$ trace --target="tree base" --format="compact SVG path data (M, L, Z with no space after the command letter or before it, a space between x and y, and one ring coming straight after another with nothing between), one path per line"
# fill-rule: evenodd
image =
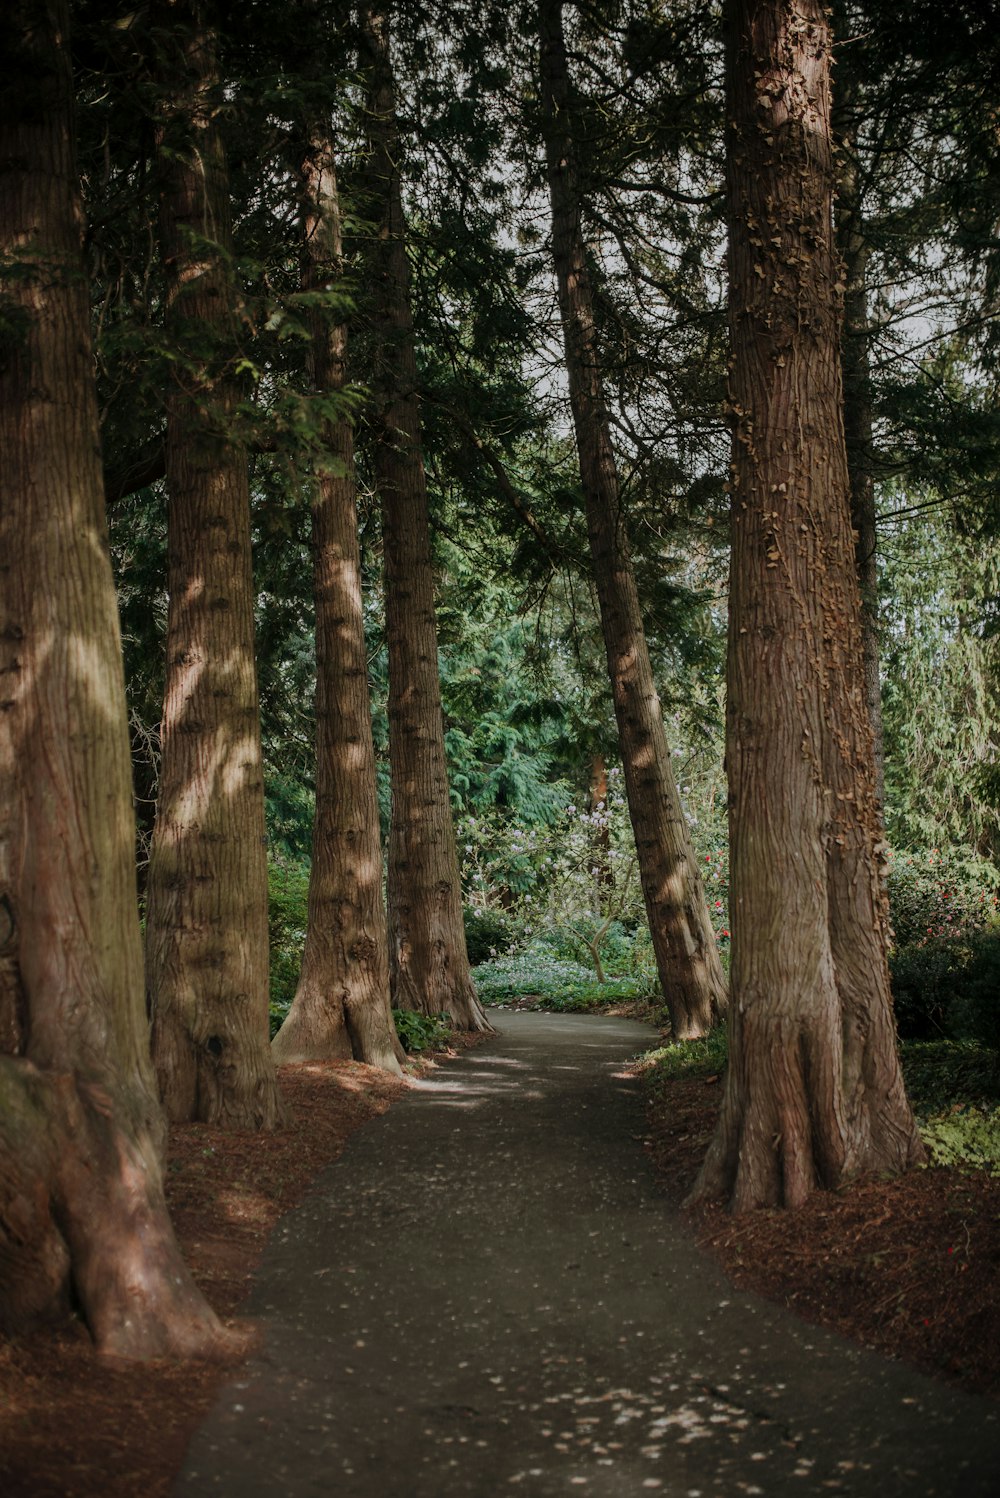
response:
M122 1125L113 1099L102 1087L70 1075L43 1072L26 1060L0 1057L0 1329L23 1332L33 1325L65 1318L75 1300L101 1354L126 1361L165 1357L228 1358L244 1340L225 1330L190 1278L173 1234L151 1145L144 1150Z

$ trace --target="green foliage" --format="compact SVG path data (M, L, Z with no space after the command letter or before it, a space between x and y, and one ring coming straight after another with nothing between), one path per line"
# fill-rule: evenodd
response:
M920 1123L921 1134L934 1164L986 1170L994 1174L1000 1173L1000 1051L977 1043L903 1042L901 1056L908 1093Z
M1000 874L995 865L960 848L942 850L936 847L922 852L894 854L889 859L887 881L892 925L897 946L902 947L934 938L941 938L982 928L1000 914Z
M891 956L890 963L897 1028L903 1038L928 1039L936 1036L975 1041L995 1047L1000 1046L1000 928L946 937L932 938L896 950Z
M920 854L896 855L890 859L888 878L891 917L898 944L889 957L897 1027L902 1038L929 1039L938 1036L1000 1045L1000 903L996 867L966 853L932 851Z
M508 949L515 940L516 928L503 912L496 910L474 910L466 906L463 911L464 930L469 961L473 967Z
M990 633L990 613L1000 592L995 546L984 547L977 536L958 533L952 511L931 502L915 515L910 508L925 497L893 491L885 500L891 515L882 526L880 591L882 599L882 662L887 830L894 847L957 849L995 859L1000 848L1000 806L993 791L997 752L994 726L1000 712L1000 637ZM898 940L911 940L911 934L900 932Z
M314 790L297 777L275 773L268 776L265 783L265 814L269 846L283 862L303 866L307 863L311 852L315 799Z
M443 1045L451 1034L452 1027L450 1018L447 1014L426 1016L409 1010L394 1009L392 1013L397 1033L405 1051L409 1054L416 1054Z
M720 1025L703 1038L673 1042L648 1053L644 1059L653 1070L653 1083L682 1079L704 1079L721 1075L727 1063L727 1032L724 1025Z
M270 983L270 1023L272 1037L283 1022L294 998L306 935L309 875L307 867L301 864L287 863L277 859L269 862L268 875L269 899Z
M932 1163L1000 1173L1000 1054L995 1049L971 1043L908 1041L900 1044L900 1057L907 1091ZM706 1080L723 1074L727 1060L727 1030L722 1025L702 1039L676 1042L646 1053L648 1085L655 1091L673 1080Z
M983 1170L991 1174L1000 1175L1000 1107L991 1111L956 1105L946 1115L932 1119L921 1125L921 1136L928 1149L933 1165Z
M899 1048L908 1095L919 1116L929 1117L948 1109L957 1103L974 1106L991 1106L1000 1103L1000 1054L994 1049L977 1044L936 1040L932 1041L903 1041Z
M510 1004L516 1001L531 1001L537 1008L562 1012L593 1010L613 1004L654 998L656 991L655 976L652 982L630 975L612 975L603 983L596 981L592 970L579 962L556 956L546 942L536 940L519 952L479 964L472 973L482 1003L495 1006Z
M445 742L449 760L452 801L457 809L473 816L492 811L515 816L528 825L552 823L567 797L557 775L552 774L552 754L547 746L561 714L559 704L547 698L525 663L525 632L521 621L508 619L509 600L468 575L468 564L452 557L455 584L437 616L441 644L442 694L446 720Z
M937 1035L955 1040L976 1040L987 1046L1000 1046L1000 927L958 936L941 936L896 949L889 960L897 1028L906 1040L929 1040Z

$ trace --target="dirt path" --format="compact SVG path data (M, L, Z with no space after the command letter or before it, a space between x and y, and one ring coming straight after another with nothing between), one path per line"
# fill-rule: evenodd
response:
M834 1492L876 1498L993 1495L1000 1467L998 1408L857 1349L728 1286L659 1195L634 1137L643 1130L642 1097L622 1066L653 1034L635 1021L505 1013L502 1035L450 1064L357 1134L302 1207L283 1220L265 1255L249 1310L266 1329L262 1352L228 1384L191 1447L176 1494L363 1498L450 1498L455 1495L586 1493L621 1498L659 1491L677 1498Z

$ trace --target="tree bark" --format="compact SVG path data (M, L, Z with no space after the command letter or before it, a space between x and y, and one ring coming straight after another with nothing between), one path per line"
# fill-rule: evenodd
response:
M159 144L162 250L167 287L167 316L176 354L174 382L167 396L168 577L169 603L160 790L148 877L146 973L156 1071L169 1118L267 1130L281 1123L282 1113L269 1041L268 908L262 763L254 649L253 586L246 454L232 436L233 413L240 393L235 370L238 336L226 165L217 116L221 100L213 42L198 0L162 0L160 10L163 105Z
M649 658L626 534L599 359L589 270L581 225L581 204L572 132L571 101L560 0L541 0L539 10L545 143L553 229L553 246L571 402L586 506L589 540L618 728L626 790L648 920L661 984L676 1039L705 1034L726 1009L726 984L684 813L673 777L661 709Z
M447 1013L457 1029L490 1030L475 993L465 947L460 879L450 805L440 688L428 506L423 458L407 256L398 163L399 151L387 13L379 7L362 6L362 32L369 71L370 214L378 223L371 262L375 353L375 477L381 503L389 664L389 720L392 803L388 858L388 908L393 996L397 1006L429 1015Z
M841 407L839 266L833 238L829 73L831 37L821 0L730 0L727 12L727 138L733 445L732 571L727 726L730 799L732 948L730 1058L719 1125L694 1191L695 1197L727 1196L737 1210L763 1205L797 1206L817 1187L833 1187L865 1171L900 1171L923 1156L898 1065L885 953L886 906L877 863L881 832L861 665L860 618Z
M840 72L833 112L833 131L838 144L837 159L836 229L845 285L841 356L843 380L845 437L852 523L855 535L855 555L861 602L861 619L865 694L872 725L877 791L880 803L884 802L883 740L880 677L880 633L870 345L871 332L868 308L867 270L870 248L863 219L857 148L856 101L848 72Z
M66 1310L72 1287L101 1352L132 1358L214 1352L226 1338L184 1267L165 1208L159 1156L165 1132L148 1054L135 878L129 744L116 600L107 548L87 289L82 254L82 212L75 168L66 0L11 0L0 24L0 260L14 270L3 293L7 331L0 379L0 1050L0 1324L19 1328Z
M306 943L294 1002L271 1046L278 1061L350 1057L399 1073L402 1054L390 1008L387 925L382 893L382 863L375 760L369 700L351 424L346 417L328 423L313 477L312 525L317 669L316 706L316 797ZM303 291L312 295L334 290L343 270L334 145L328 126L315 122L299 167L303 212ZM313 384L322 395L337 395L345 387L347 327L320 307L308 311Z

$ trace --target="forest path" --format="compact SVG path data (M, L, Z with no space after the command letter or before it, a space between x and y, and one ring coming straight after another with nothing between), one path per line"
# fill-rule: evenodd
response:
M490 1498L493 1494L699 1497L829 1493L876 1498L992 1495L1000 1489L1000 1423L996 1407L850 1345L729 1286L657 1190L637 1139L644 1132L641 1089L622 1068L655 1037L646 1025L616 1019L503 1012L492 1016L502 1033L441 1067L357 1134L302 1206L283 1219L265 1253L248 1310L264 1327L262 1351L228 1383L194 1441L174 1491L183 1498L223 1494L241 1498Z

